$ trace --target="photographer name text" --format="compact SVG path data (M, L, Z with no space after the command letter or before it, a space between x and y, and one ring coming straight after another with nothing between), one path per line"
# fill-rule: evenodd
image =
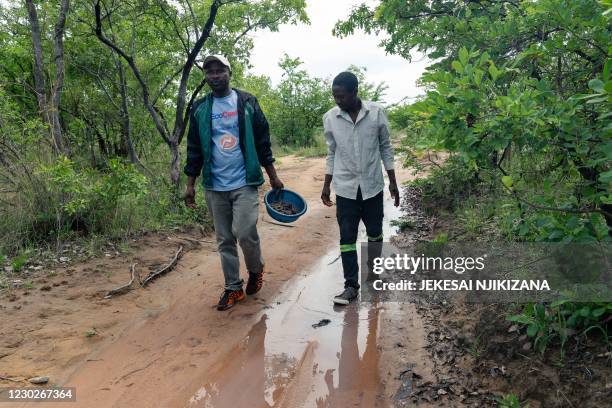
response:
M413 281L405 279L395 282L386 282L380 279L372 282L372 289L379 291L551 291L547 280L514 280L510 279L502 280L464 280L450 279Z

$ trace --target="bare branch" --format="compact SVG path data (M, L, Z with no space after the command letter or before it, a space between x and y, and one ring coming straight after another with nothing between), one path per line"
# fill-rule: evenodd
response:
M156 110L149 100L149 89L140 72L133 58L103 34L101 13L100 0L96 0L94 9L96 22L95 32L100 41L106 45L123 58L127 62L141 87L143 98L143 102L154 121L157 131L165 142L170 145L170 140L167 132L162 123Z
M202 80L198 85L192 94L185 110L183 118L183 123L187 124L192 106L199 93L206 83L205 79ZM177 144L180 144L184 136L187 126L184 126L182 131L178 135L177 140Z
M442 166L435 161L431 158L430 151L428 150L427 152L427 156L428 160L431 164L436 166L437 168L442 169Z
M159 2L160 7L165 16L171 21L172 25L173 28L176 35L180 41L186 54L190 53L189 52L189 48L182 36L178 26L176 20L175 16L171 16L167 9L164 6L164 2Z
M115 109L120 110L120 108L110 93L103 80L99 72L95 72L86 66L74 62L72 65L77 68L90 75L93 76L100 87L107 97L109 101ZM119 88L120 84L119 83L108 78L104 78L109 81Z
M211 4L208 18L203 28L200 36L189 54L182 71L176 103L175 122L173 135L175 141L178 141L184 131L186 123L184 119L187 85L189 77L197 56L202 49L204 44L210 36L219 8L222 3L218 0L216 0Z
M149 274L140 284L144 287L151 281L173 269L176 265L183 253L183 248L182 244L178 249L173 258L168 264L159 270L154 272L149 273Z
M174 73L169 77L166 80L163 85L155 96L152 101L153 106L154 105L158 102L157 101L165 91L169 85L177 76L182 70L182 66Z
M138 263L133 263L131 266L131 277L130 281L126 284L111 290L107 292L107 293L104 297L104 299L108 299L116 295L124 294L130 290L136 278L137 274L135 269L137 264Z
M37 12L32 0L26 0L26 4L31 28L31 35L33 44L34 56L34 79L36 94L39 104L39 108L42 110L46 104L45 83L43 72L44 68L43 67L42 44L40 28Z
M271 20L267 20L264 18L253 24L252 24L247 15L246 19L247 23L246 29L233 40L233 44L235 47L240 39L241 39L254 29L261 27L265 27L276 23L282 20L283 16L279 16L276 18Z
M590 209L568 209L546 206L538 205L531 202L522 197L515 191L511 189L504 185L504 188L510 192L517 200L535 209L547 211L559 212L576 214L593 213L599 213L607 217L612 217L612 214L604 210L596 208Z
M55 83L53 89L53 98L55 107L59 107L61 98L61 90L63 86L64 76L64 54L63 39L65 27L66 17L69 5L69 0L62 0L61 8L59 14L54 30L54 58L56 66L56 74Z
M193 25L195 30L196 38L199 38L200 34L198 27L198 23L197 19L190 2L189 0L184 0L187 5L189 11L191 15L193 21Z

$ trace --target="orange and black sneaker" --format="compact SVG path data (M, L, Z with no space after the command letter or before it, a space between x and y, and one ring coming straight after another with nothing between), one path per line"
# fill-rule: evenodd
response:
M225 290L222 295L217 306L217 310L222 311L227 310L234 306L238 302L243 300L247 297L241 288L240 290Z
M249 276L246 288L246 295L252 295L258 292L262 288L263 284L263 275L265 271L265 266L260 273L249 273Z

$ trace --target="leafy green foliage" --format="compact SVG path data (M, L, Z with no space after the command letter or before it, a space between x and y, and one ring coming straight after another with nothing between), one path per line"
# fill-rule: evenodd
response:
M29 260L29 254L26 252L24 252L11 259L11 265L13 269L14 272L18 272L22 270L22 268L26 265L28 260Z
M24 3L0 3L0 58L3 62L0 71L0 250L12 257L31 245L50 244L59 245L62 240L82 236L92 240L125 237L135 230L173 227L188 224L201 224L204 229L209 222L200 196L200 211L191 211L182 206L176 188L170 188L165 181L170 161L177 170L180 161L172 161L172 153L153 122L151 112L142 102L146 92L154 110L162 119L164 131L179 143L182 138L180 122L188 109L189 100L208 90L202 82L201 56L212 52L225 54L232 62L234 79L243 78L252 47L251 33L256 30L278 30L280 25L308 21L305 0L239 1L223 2L202 52L196 57L181 100L180 77L189 49L194 45L210 12L212 1L129 0L120 3L101 0L103 33L132 57L141 75L138 79L128 63L99 40L92 29L94 22L94 2L70 2L64 41L65 75L59 113L67 150L66 158L55 157L50 145L46 125L41 121L33 81L32 37ZM41 27L43 60L48 78L54 78L53 30L58 11L57 4L35 1ZM256 94L265 98L263 85ZM131 144L135 158L129 153Z
M395 107L390 116L392 123L407 135L402 145L412 163L419 162L425 152L445 150L452 158L440 169L434 169L427 180L421 182L426 207L434 207L439 203L454 212L455 217L474 233L492 223L505 239L529 241L569 242L610 241L612 234L612 150L611 103L612 37L610 27L612 4L607 0L565 0L468 2L447 0L419 1L380 0L361 5L353 10L347 20L336 24L335 33L340 36L350 35L360 28L370 33L386 32L381 44L389 52L410 59L415 49L435 61L420 80L427 93L418 101L410 105ZM542 352L555 340L564 345L572 331L585 334L593 330L603 333L608 345L607 325L611 303L576 303L565 301L547 305L534 303L508 319L524 325L536 348ZM520 406L519 401L512 397L501 406ZM466 184L468 180L472 187L466 196Z
M448 241L449 240L448 233L443 232L438 234L433 238L431 242L439 244L446 244Z
M520 314L509 316L507 320L525 325L527 335L534 340L534 347L543 354L553 340L560 340L562 349L571 334L585 334L594 329L598 330L604 337L605 342L609 345L609 339L606 327L606 323L612 314L612 303L575 303L563 300L547 305L540 303L530 304L523 308Z
M348 20L337 25L337 34L345 35L360 27L368 31L385 30L390 34L384 45L388 51L409 57L409 51L416 49L440 60L429 68L420 81L427 89L426 95L414 104L396 108L390 116L396 127L406 129L405 148L416 155L427 150L445 150L458 155L464 168L480 179L485 172L498 172L493 178L516 204L516 231L522 240L562 241L609 240L612 233L612 207L609 203L612 192L612 140L610 136L611 68L609 19L601 5L593 0L570 1L550 0L535 2L462 2L457 1L401 2L389 0L374 6L363 5L352 13Z
M612 303L599 302L591 303L576 303L565 300L560 300L551 304L551 308L557 308L561 316L565 321L568 327L576 329L581 329L587 331L604 324L612 314Z
M93 337L99 334L98 333L96 329L97 328L91 328L85 332L85 337L90 338L88 337Z
M521 405L520 401L516 395L514 394L507 394L502 397L498 397L497 399L498 407L501 408L529 408L529 404Z
M267 115L270 117L271 131L280 145L311 146L315 143L313 136L316 128L320 127L323 114L334 105L331 96L331 86L328 81L310 77L305 70L299 68L302 62L299 58L291 58L286 54L279 64L283 71L283 78L276 90L274 99L270 105L270 110Z
M396 227L401 231L403 231L407 229L414 229L415 225L413 221L407 218L402 217L402 218L391 220L390 223L391 226Z
M58 198L53 201L59 204L55 211L59 224L81 224L86 231L96 232L103 229L103 225L111 220L116 212L121 199L128 198L134 202L146 195L147 191L147 179L131 165L122 163L119 159L110 159L106 171L102 173L90 170L78 171L75 167L75 163L65 157L61 157L52 165L41 168L41 173L48 179L49 193Z
M473 173L463 166L461 159L457 157L450 157L446 162L445 166L439 168L435 166L431 171L429 177L414 180L413 184L420 188L421 194L422 204L425 210L431 213L443 211L449 211L454 209L464 200L474 193L477 181Z
M269 122L275 150L284 153L294 153L310 157L326 155L327 149L322 133L322 117L324 113L335 105L331 92L331 80L327 78L312 77L307 71L301 68L303 62L298 58L292 58L286 53L278 65L283 69L283 78L277 86L272 86L271 80L265 76L246 75L242 77L235 78L237 85L256 95ZM346 69L354 73L359 81L359 96L364 100L382 102L387 87L384 82L376 83L368 81L366 68L352 65Z

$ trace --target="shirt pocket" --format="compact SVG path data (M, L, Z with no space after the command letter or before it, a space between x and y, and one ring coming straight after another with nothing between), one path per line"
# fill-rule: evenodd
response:
M362 153L371 154L379 149L379 144L378 129L376 125L370 125L362 130L364 131L361 138L362 140Z

